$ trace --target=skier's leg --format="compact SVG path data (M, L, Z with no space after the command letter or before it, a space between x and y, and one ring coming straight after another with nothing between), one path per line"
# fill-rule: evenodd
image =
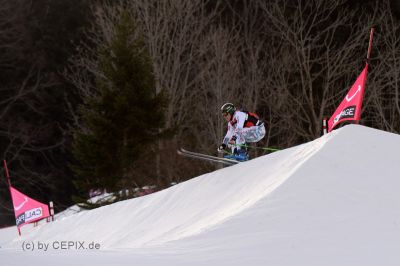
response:
M236 148L234 152L235 156L235 159L239 161L244 161L248 160L248 155L246 145L246 141L242 133L241 134L241 130L238 130L236 133L236 138L237 136L235 143Z
M257 142L261 140L265 135L265 128L264 124L262 124L260 125L242 129L241 134L245 142Z
M248 160L248 156L246 147L242 147L245 146L245 142L243 143L239 140L239 142L237 141L241 138L237 138L236 143L232 145L228 145L231 149L232 150L232 154L224 155L224 158L233 159L239 161L244 161Z

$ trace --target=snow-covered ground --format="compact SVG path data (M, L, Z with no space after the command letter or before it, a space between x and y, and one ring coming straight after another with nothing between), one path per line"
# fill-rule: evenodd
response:
M22 237L18 237L15 228L0 229L0 265L121 265L216 265L308 265L400 265L400 136L357 125L349 125L311 142L213 172L150 195L121 202L90 211L81 212L35 228L22 227Z

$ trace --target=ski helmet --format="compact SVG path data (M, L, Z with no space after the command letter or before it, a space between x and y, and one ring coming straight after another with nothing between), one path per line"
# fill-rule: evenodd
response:
M221 110L222 113L225 113L233 115L233 114L236 110L236 107L231 103L224 103L226 104L222 105Z

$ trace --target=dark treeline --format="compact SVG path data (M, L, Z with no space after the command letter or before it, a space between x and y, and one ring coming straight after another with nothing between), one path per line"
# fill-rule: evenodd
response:
M1 94L0 109L0 151L3 159L7 159L14 186L34 198L47 202L51 199L60 207L66 207L72 203L71 198L74 188L71 182L71 171L68 165L71 159L70 147L71 143L71 137L69 131L70 118L67 103L75 101L74 86L63 77L62 73L68 64L68 58L75 53L77 45L82 41L84 29L90 25L89 2L80 0L64 1L42 0L34 1L24 0L12 1L2 0L0 6L0 78L1 82L0 89ZM0 195L1 215L7 214L9 218L13 216L9 192L2 172ZM5 222L0 215L0 225Z
M122 17L128 16L134 30L122 39L129 44L141 39L151 60L155 94L166 94L168 101L164 110L164 129L170 129L169 139L154 139L140 149L140 156L123 157L136 159L124 163L124 173L114 177L112 190L153 185L160 189L213 169L214 166L177 157L175 150L181 146L208 153L215 153L226 127L218 109L225 102L232 102L242 108L255 111L267 121L268 136L258 145L286 148L314 139L321 135L322 119L331 115L347 90L364 66L370 27L376 28L361 124L396 133L400 133L400 41L399 6L397 1L379 0L359 1L333 0L217 0L130 0L119 1L61 0L0 0L0 153L8 161L14 187L44 203L52 199L59 210L73 204L72 196L87 197L88 193L79 186L85 180L85 189L102 187L94 173L83 178L72 166L81 163L72 149L78 132L88 131L88 125L82 110L89 112L93 102L107 88L112 88L115 80L105 66L115 60L120 63L124 56L113 52L115 41L122 36L119 30ZM0 182L0 225L12 222L13 213L4 173ZM103 60L110 50L108 61Z

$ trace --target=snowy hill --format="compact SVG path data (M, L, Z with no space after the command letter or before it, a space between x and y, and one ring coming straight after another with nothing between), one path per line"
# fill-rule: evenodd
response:
M3 265L17 265L53 263L60 265L316 265L400 265L398 250L400 246L400 136L361 126L349 125L314 141L207 174L151 195L121 202L94 210L76 214L38 228L27 230L22 229L23 237L17 237L15 228L0 229L0 258ZM32 251L22 251L32 246L36 249Z

